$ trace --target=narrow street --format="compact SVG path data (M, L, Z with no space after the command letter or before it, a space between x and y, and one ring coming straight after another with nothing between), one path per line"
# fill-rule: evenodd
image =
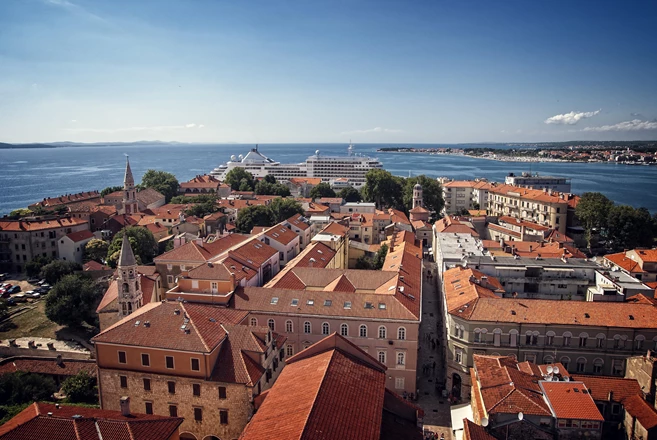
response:
M443 398L440 386L445 383L446 365L444 350L445 346L443 326L441 319L439 292L437 288L438 283L435 264L425 260L424 264L425 268L423 276L422 321L420 328L418 363L417 367L419 396L417 404L425 411L424 422L425 431L434 431L439 439L442 433L445 439L452 439L450 412L450 406L447 398ZM429 271L434 274L432 278L427 276Z

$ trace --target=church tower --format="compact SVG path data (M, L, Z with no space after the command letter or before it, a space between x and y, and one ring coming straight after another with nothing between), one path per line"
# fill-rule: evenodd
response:
M119 309L118 313L120 319L130 314L142 306L142 296L141 285L139 276L137 272L137 263L130 244L127 234L124 233L122 245L117 268L118 276L117 282L119 291L118 297Z
M414 185L413 192L412 208L421 207L423 207L423 194L421 185L418 183Z
M123 214L134 214L138 212L138 203L136 197L136 191L134 183L134 179L132 173L127 155L126 158L126 167L124 181L123 206Z

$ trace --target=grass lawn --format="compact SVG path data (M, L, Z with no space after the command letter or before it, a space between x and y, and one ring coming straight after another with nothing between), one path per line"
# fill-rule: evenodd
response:
M45 301L42 300L28 306L34 308L10 319L17 327L6 332L0 332L0 339L13 339L21 337L40 337L57 339L56 332L63 327L49 320L45 314ZM29 304L22 304L19 306L25 306Z

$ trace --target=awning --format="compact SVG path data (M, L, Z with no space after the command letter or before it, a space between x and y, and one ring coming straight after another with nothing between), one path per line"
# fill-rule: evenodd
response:
M451 421L452 429L454 433L454 438L457 440L462 440L463 436L463 432L464 426L463 420L466 419L473 421L473 413L471 405L468 402L467 404L453 405L450 410L451 414Z

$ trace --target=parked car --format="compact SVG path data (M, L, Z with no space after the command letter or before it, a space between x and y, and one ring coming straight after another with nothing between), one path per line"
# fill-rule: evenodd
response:
M44 279L42 279L36 283L39 285L44 285L42 284L46 283L46 280Z
M26 292L26 295L32 298L37 299L41 297L41 293L32 291L29 291L33 293Z
M5 284L0 285L0 288L8 289L13 286L11 285L13 284L8 283L3 283Z
M47 289L49 291L52 287L48 284L45 284L41 285L42 290L43 289Z
M5 281L3 280L7 279L8 275L7 273L0 273L0 281Z
M22 302L26 302L27 300L27 298L25 294L24 293L20 293L15 295L10 299L12 299L17 303Z
M34 291L42 294L46 294L48 293L50 289L49 288L39 287L37 288L35 288Z
M0 289L0 297L3 298L8 298L10 296L9 292L8 292L4 289Z
M7 299L6 303L8 304L6 305L12 306L16 304L16 302L13 298L9 298L10 299Z
M21 292L21 287L17 285L14 286L7 290L10 294L18 293Z
M41 279L37 278L31 278L27 280L27 282L33 285L36 285L39 281Z

